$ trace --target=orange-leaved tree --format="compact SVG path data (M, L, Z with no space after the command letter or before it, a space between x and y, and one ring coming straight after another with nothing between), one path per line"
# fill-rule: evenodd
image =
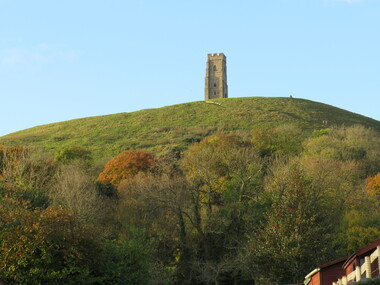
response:
M367 178L366 181L366 189L368 194L379 197L380 199L380 172L375 175L375 176Z
M98 177L98 181L104 184L112 184L117 187L120 183L120 182L133 176L142 171L148 171L151 167L155 165L155 160L153 155L145 151L141 150L137 150L135 151L124 151L114 158L108 162L105 166L104 170L100 173Z

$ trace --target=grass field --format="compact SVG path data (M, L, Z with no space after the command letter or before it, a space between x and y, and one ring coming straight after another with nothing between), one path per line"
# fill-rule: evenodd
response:
M207 103L203 101L181 104L155 109L150 109L127 113L122 113L78 119L34 127L0 137L0 144L13 145L22 145L46 148L49 152L68 146L82 146L93 152L95 158L101 158L112 157L123 150L140 149L145 149L159 155L170 151L175 148L183 148L189 144L213 133L239 131L237 130L249 131L262 128L267 129L283 124L292 124L307 130L319 129L327 127L321 122L328 120L331 125L348 125L361 124L380 131L380 122L357 114L328 105L303 99L264 97L244 97L212 100L215 104Z

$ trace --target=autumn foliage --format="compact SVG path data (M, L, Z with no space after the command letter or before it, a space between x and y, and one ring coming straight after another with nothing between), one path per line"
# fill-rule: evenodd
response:
M377 173L375 176L367 178L366 183L367 181L366 188L368 194L379 197L380 199L380 173Z
M90 279L90 274L95 265L94 261L98 256L99 248L93 233L76 226L75 218L71 216L60 206L43 209L39 208L33 209L28 201L20 201L5 197L0 203L0 253L0 277L11 284L66 284L68 278L74 284L81 284L82 280Z
M105 166L104 170L100 173L98 177L98 181L104 184L112 184L117 187L123 179L124 180L134 176L139 172L146 171L150 168L155 165L155 161L153 155L145 151L124 151L114 158L108 162Z
M103 161L93 160L85 149L78 147L65 147L56 153L55 161L51 161L52 155L37 149L22 147L0 146L0 283L11 284L267 284L289 284L302 283L306 274L320 265L354 252L380 238L380 134L360 126L330 129L309 133L292 126L280 126L269 130L258 130L252 133L215 134L189 146L181 152L177 149L168 153L157 153L157 158L145 151L124 151L112 159L100 171Z
M0 145L0 176L3 171L4 167L8 164L14 164L16 160L17 161L21 159L23 157L29 154L29 150L27 148L20 146L8 146Z

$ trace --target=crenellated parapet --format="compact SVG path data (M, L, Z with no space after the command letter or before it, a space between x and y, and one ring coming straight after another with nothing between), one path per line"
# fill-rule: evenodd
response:
M222 57L226 58L224 54L225 53L212 53L214 54L209 53L208 56L208 58L213 57Z

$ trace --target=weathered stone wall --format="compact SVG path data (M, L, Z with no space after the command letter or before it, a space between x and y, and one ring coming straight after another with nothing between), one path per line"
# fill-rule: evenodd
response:
M226 63L226 56L222 53L218 54L208 54L207 64L206 65L205 88L205 100L219 98L228 98L227 72Z

